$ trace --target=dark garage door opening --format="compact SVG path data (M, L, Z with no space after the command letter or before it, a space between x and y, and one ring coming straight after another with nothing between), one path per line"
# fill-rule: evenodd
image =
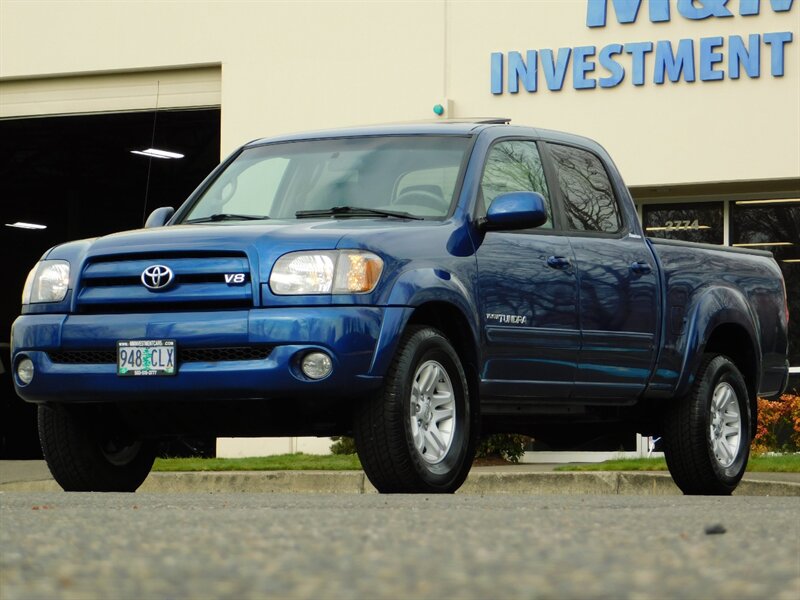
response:
M8 343L12 322L19 313L22 288L28 272L47 249L65 241L94 237L142 226L147 213L160 206L179 206L219 161L220 147L220 109L205 109L83 115L0 120L0 225L5 274L0 299L0 350L3 354L0 379L0 456L19 458L39 456L34 407L23 402L16 396L11 382ZM152 148L185 155L179 159L160 159L130 153ZM45 229L28 229L11 226L16 223L43 225Z

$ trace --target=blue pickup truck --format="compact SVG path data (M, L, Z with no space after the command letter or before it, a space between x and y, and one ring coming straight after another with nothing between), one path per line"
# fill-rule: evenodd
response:
M770 253L645 238L630 195L610 157L598 143L573 135L485 120L316 132L254 141L237 150L212 173L177 211L166 207L153 211L144 229L63 244L48 251L30 273L12 332L12 369L18 395L38 405L39 433L48 467L64 490L134 491L149 473L160 441L183 436L353 435L366 474L380 492L453 492L462 484L471 466L479 433L516 431L561 446L607 430L662 435L669 468L676 483L687 494L731 494L743 475L756 422L757 396L778 396L786 386L788 309L782 276Z

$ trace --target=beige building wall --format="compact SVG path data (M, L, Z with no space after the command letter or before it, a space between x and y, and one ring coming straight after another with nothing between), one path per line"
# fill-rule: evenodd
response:
M737 0L727 2L735 17L689 21L673 10L670 23L650 23L645 2L636 24L620 25L610 13L606 28L591 29L586 26L586 0L537 0L526 2L453 1L349 2L242 2L48 1L4 0L0 5L0 103L4 84L18 78L46 78L54 75L212 65L221 65L222 155L252 138L300 130L433 117L432 106L451 99L454 116L506 115L518 123L572 131L598 139L610 150L630 186L800 177L800 7L796 1L790 12L777 13L763 0L759 17L739 17ZM762 45L761 78L657 85L632 86L629 79L613 89L573 90L570 68L562 92L547 92L540 76L540 92L496 95L490 94L489 65L490 53L534 49L635 42L736 35L791 30L795 39L786 48L784 78L769 75L769 50Z
M222 156L253 138L319 128L434 118L432 107L439 102L450 108L449 117L505 116L517 123L570 131L598 139L609 150L630 186L643 186L800 178L800 1L789 12L775 13L764 0L758 17L739 17L739 0L727 2L735 17L690 21L680 16L673 5L670 23L650 23L645 1L636 24L620 25L611 13L606 27L592 30L585 25L587 0L477 1L331 1L309 2L247 1L184 2L129 0L87 1L1 0L0 5L0 107L2 116L29 116L36 113L18 94L38 90L54 107L64 86L93 74L115 74L136 84L139 98L147 98L146 85L156 86L152 72L203 67L221 78L218 94L222 112ZM490 92L490 53L592 45L599 49L609 43L693 39L697 50L700 37L790 31L795 39L786 46L783 78L771 77L769 49L762 44L761 78L654 85L651 63L646 70L647 84L636 88L627 80L612 89L574 90L570 67L562 91L549 92L540 73L539 92L495 95ZM329 439L272 441L220 439L220 455L236 456L300 450L325 452ZM607 75L598 65L595 77ZM104 110L101 101L90 110Z
M220 458L240 458L260 456L269 456L301 452L305 454L320 455L330 454L330 447L333 443L330 438L304 437L284 437L282 438L217 438L216 456Z
M204 67L104 73L87 75L72 75L42 78L19 78L0 81L0 118L20 118L47 115L105 112L125 112L157 109L168 109L204 106L219 106L221 102L220 66L215 65Z

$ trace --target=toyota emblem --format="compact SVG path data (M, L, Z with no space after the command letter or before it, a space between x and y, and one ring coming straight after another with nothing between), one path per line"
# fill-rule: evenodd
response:
M160 290L165 288L174 280L174 273L170 268L164 265L151 265L142 272L141 279L144 286L152 290Z

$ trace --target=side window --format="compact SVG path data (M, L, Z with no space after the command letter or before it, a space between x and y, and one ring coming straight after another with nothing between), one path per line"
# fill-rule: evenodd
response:
M580 231L595 231L609 233L616 233L622 228L622 220L608 175L600 160L593 153L577 148L553 144L547 145L552 156L565 206L566 224L569 229Z
M489 151L481 183L478 211L480 216L485 215L486 209L498 195L509 192L522 191L540 192L547 202L548 221L539 228L553 228L552 213L547 185L540 156L535 142L518 140L498 142Z

